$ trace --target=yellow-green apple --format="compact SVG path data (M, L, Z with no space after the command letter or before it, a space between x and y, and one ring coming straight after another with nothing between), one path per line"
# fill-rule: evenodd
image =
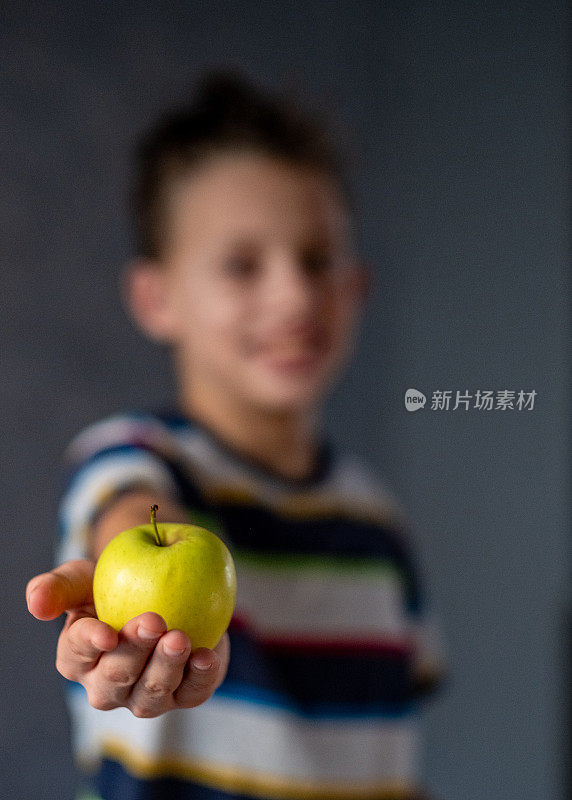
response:
M223 542L213 533L201 527L189 524L156 522L157 505L151 509L151 524L134 527L115 536L107 545L97 561L93 583L94 604L98 618L119 631L131 618L148 611L155 612L165 619L168 629L180 629L188 635L192 648L216 646L228 626L233 612L236 595L236 576L232 556Z

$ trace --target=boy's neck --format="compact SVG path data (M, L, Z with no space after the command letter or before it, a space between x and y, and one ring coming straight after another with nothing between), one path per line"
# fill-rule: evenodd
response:
M215 404L211 398L203 398L194 391L180 397L180 405L182 412L211 430L224 442L238 452L287 479L302 480L315 472L318 447L316 437L317 412L268 412L254 408L244 408L235 403L226 403L219 398Z

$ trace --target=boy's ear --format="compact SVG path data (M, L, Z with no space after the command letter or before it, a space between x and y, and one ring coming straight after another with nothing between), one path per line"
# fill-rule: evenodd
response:
M137 325L147 336L156 341L164 343L169 342L172 336L172 316L169 308L166 275L164 269L153 261L145 259L137 259L127 264L121 275L121 291L124 304L131 317Z

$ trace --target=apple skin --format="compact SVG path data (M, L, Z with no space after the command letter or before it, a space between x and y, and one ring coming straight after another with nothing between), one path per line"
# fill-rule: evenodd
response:
M165 619L168 629L180 629L188 635L193 649L200 647L215 648L227 628L233 612L236 596L236 574L231 554L225 545L215 534L199 526L176 523L161 523L157 525L162 547L157 544L152 524L143 525L124 531L113 538L101 553L96 565L93 582L94 603L98 618L118 631L131 619L147 611L155 612Z

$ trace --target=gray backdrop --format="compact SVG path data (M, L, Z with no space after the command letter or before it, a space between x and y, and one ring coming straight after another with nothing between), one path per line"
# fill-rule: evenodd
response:
M568 531L569 338L566 259L566 12L564 2L244 2L59 2L46 4L4 2L0 11L2 160L0 251L2 255L2 360L1 364L3 568L1 795L13 799L70 798L73 780L67 717L53 660L59 623L38 623L24 609L26 579L51 567L61 450L80 427L118 408L164 401L173 383L162 352L140 338L123 314L116 289L118 268L132 252L124 205L128 154L133 137L162 106L179 100L204 66L235 65L272 87L286 80L305 86L308 96L333 108L354 149L362 150L353 174L362 211L361 248L377 269L377 285L368 309L356 359L331 399L329 428L338 441L363 454L397 491L414 521L429 594L443 622L451 672L450 683L428 708L426 773L432 787L444 800L552 800L565 797L565 692ZM430 410L433 391L536 390L533 411ZM427 394L428 404L414 415L404 410L404 391L412 386Z

